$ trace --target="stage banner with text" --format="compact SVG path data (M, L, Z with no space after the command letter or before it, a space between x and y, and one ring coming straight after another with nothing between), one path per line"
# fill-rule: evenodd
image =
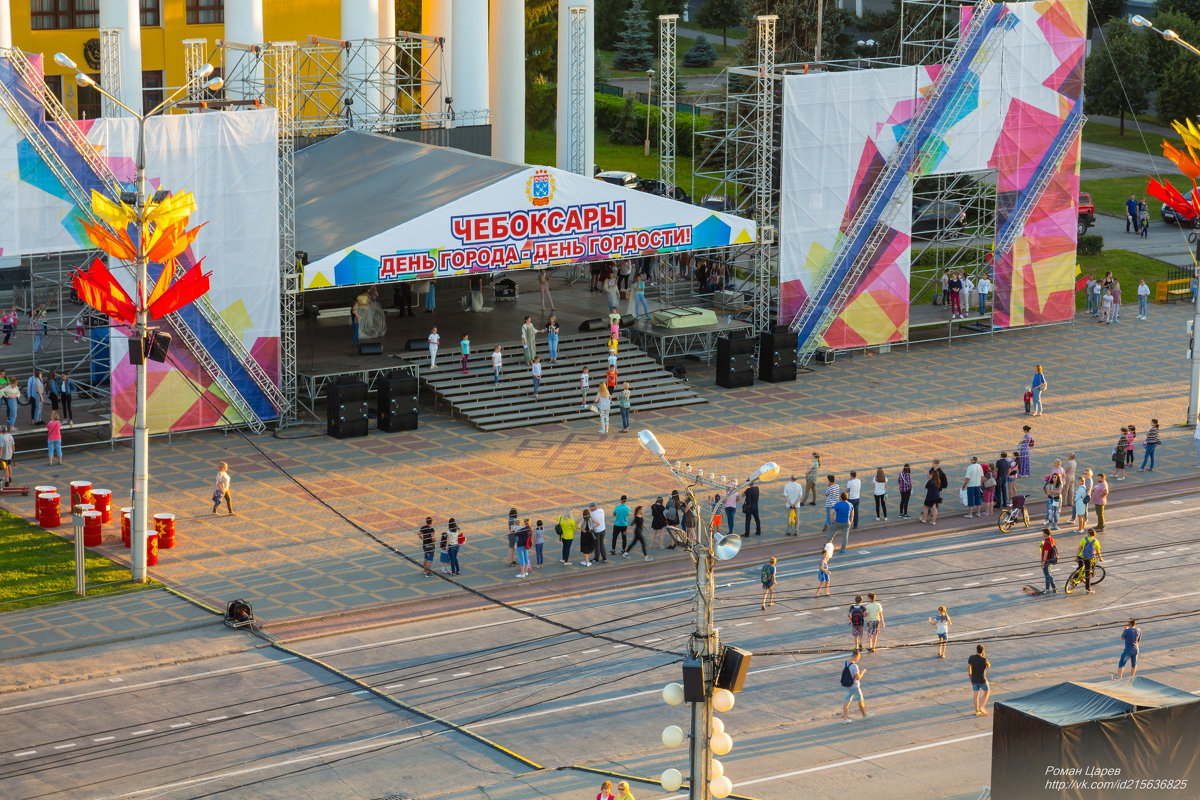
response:
M532 167L306 266L302 282L306 289L488 273L513 269L552 267L572 263L663 254L754 242L756 225L749 220L546 167Z

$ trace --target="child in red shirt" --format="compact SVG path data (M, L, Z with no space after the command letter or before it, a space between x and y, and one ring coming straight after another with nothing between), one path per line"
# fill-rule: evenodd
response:
M1023 396L1025 412L1027 414L1031 414L1031 403L1033 395L1032 392L1031 387L1027 387Z

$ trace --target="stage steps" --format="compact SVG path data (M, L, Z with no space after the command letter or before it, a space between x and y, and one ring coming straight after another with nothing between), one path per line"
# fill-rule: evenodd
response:
M406 354L401 361L419 364L421 384L435 397L435 407L443 402L466 421L484 432L587 419L598 421L597 416L582 404L579 379L583 366L589 367L590 385L589 404L604 381L608 365L607 334L597 333L560 338L558 363L550 363L544 335L538 336L538 355L542 356L543 376L538 400L533 400L531 370L523 361L523 350L520 343L502 345L503 367L499 384L494 384L491 357L493 345L473 346L468 362L469 374L462 375L459 342L443 340L436 368L430 369L428 352ZM644 410L676 407L706 402L685 382L677 379L638 348L623 340L618 355L619 386L628 380L632 390L631 409L634 414ZM620 413L615 397L610 420L610 433L620 429Z

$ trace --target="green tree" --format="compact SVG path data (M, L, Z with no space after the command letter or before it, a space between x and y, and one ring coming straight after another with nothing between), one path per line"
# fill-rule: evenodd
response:
M643 115L637 113L632 94L625 97L620 111L617 115L609 132L611 143L616 144L635 145L643 143L645 131L645 123Z
M1193 88L1200 84L1200 58L1190 53L1181 50L1169 63L1167 68L1170 78L1161 84L1156 99L1157 117L1163 125L1175 120L1194 119L1200 112L1200 97Z
M1092 51L1085 61L1085 113L1120 116L1120 135L1124 135L1125 116L1127 112L1134 114L1143 113L1149 108L1150 75L1146 65L1145 38L1122 19L1114 19L1100 31L1104 41Z
M714 46L709 43L706 37L701 35L696 40L692 47L685 53L682 59L683 67L709 67L718 59L718 54Z
M557 13L558 3L554 0L525 0L526 52L526 82L528 87L540 81L555 82L557 65Z
M1087 33L1089 40L1095 28L1106 26L1112 19L1122 17L1127 0L1088 0ZM1159 9L1163 8L1160 4Z
M743 0L709 0L697 13L697 21L704 27L722 29L723 52L728 50L727 30L742 23L745 16L745 10Z
M1200 0L1159 0L1155 7L1155 25L1161 29L1165 29L1163 25L1158 24L1160 15L1165 12L1177 12L1193 20L1200 20Z
M644 0L632 0L622 19L622 29L614 48L612 63L613 68L624 70L644 71L653 65L657 48L652 43Z
M746 19L743 26L751 33L742 42L740 49L740 61L744 64L758 64L755 15L776 14L776 64L783 64L813 61L817 34L817 14L815 4L808 0L745 0ZM855 19L851 12L837 8L834 0L820 0L824 3L822 26L822 60L849 58L854 56L848 29Z
M595 0L594 38L596 50L612 50L621 31L623 15L628 8L631 0Z

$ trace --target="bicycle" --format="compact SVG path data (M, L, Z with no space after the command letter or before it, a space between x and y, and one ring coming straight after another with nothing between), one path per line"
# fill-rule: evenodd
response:
M1075 569L1065 583L1064 590L1065 594L1071 594L1078 585L1085 584L1084 565L1080 564ZM1093 574L1090 585L1094 586L1103 581L1106 574L1104 566L1100 563L1096 563L1093 570Z
M1025 506L1026 495L1013 496L1011 508L1004 509L1000 514L997 523L1000 530L1006 533L1010 531L1017 522L1022 522L1026 528L1030 527L1031 519Z

